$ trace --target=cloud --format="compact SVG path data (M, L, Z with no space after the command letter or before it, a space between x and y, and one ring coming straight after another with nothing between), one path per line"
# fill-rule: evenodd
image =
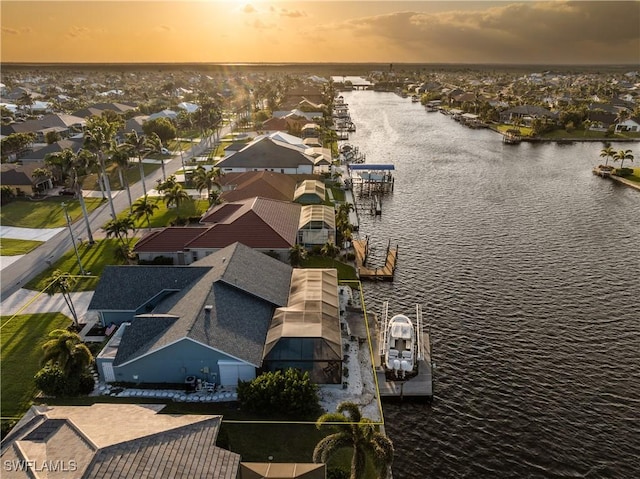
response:
M479 11L452 11L436 13L402 12L360 18L321 27L334 30L339 35L346 31L364 42L379 39L391 50L405 52L404 61L465 62L562 63L610 63L638 61L640 37L640 2L586 2L559 1L555 2L533 2L508 4Z
M168 33L173 31L173 29L171 26L164 24L156 26L156 30L162 33Z
M283 17L296 18L300 18L307 17L307 12L300 10L289 10L285 8L274 8L272 5L271 10L272 12Z
M32 32L32 29L28 27L25 27L18 29L7 27L3 27L1 28L2 34L15 35L19 35Z
M246 25L252 28L259 30L268 30L277 28L277 26L276 25L272 23L268 24L259 19L256 19L252 22L247 22Z
M258 12L252 4L247 4L240 10L244 13L250 14Z
M86 35L90 33L90 28L81 26L77 26L73 26L72 25L66 35L73 38L77 38L81 36Z

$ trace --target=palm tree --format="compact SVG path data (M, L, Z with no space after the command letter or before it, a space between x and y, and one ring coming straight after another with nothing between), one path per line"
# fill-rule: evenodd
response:
M315 422L318 429L328 426L336 432L323 438L315 447L313 453L313 463L325 463L340 450L347 447L353 448L350 479L360 479L364 477L367 457L372 459L381 479L386 479L389 475L390 468L393 461L394 449L390 439L376 430L375 426L371 420L362 416L358 406L350 402L343 402L338 405L337 412L324 414Z
M335 245L335 243L328 241L322 246L321 250L321 254L326 257L332 258L333 259L338 255L340 251L339 247Z
M48 295L52 296L57 293L61 293L72 315L75 325L78 326L79 324L78 316L71 298L71 293L77 281L76 278L67 273L63 272L59 270L55 270L47 280L48 285L46 289Z
M100 168L101 176L107 195L107 199L110 206L112 218L115 219L117 215L114 207L109 178L106 172L105 157L105 151L114 148L112 147L115 135L119 127L119 123L109 120L107 116L93 116L88 119L84 137L84 141L83 148L93 153L98 161Z
M289 259L291 266L295 267L299 266L302 262L307 256L307 252L303 245L299 244L295 244L290 248L289 253Z
M135 219L138 220L144 216L146 218L148 227L150 230L150 217L153 216L155 210L159 210L159 206L155 203L150 201L147 195L145 195L137 200L133 205L132 212Z
M626 150L620 149L614 154L613 159L615 161L621 161L620 169L622 169L625 160L633 161L634 157L634 156L631 149Z
M130 212L132 207L132 201L128 179L126 173L129 167L129 148L122 148L122 145L114 150L111 158L114 164L117 166L120 183L125 187L127 194L130 207Z
M148 136L139 136L135 130L132 130L128 135L127 133L125 143L129 150L129 152L137 155L139 160L140 176L143 188L143 195L147 194L144 172L143 159L152 153L161 151L162 145L159 137L154 133ZM164 167L164 162L163 165L163 180L165 176Z
M66 377L83 372L94 360L92 353L82 341L79 335L73 332L61 329L55 329L49 333L49 340L42 345L43 355L41 361L41 365L45 365L51 363L58 366L64 373Z
M209 170L206 169L200 164L195 171L192 179L196 188L200 193L206 189L207 191L207 196L210 205L214 204L214 199L216 199L212 193L213 188L220 189L221 185L219 181L220 175L221 177L219 168L212 168Z
M609 145L608 146L602 149L600 153L600 157L604 157L606 158L605 165L603 166L607 166L610 158L613 158L616 153L614 149Z
M45 157L45 164L54 166L59 171L61 175L66 175L66 177L61 177L71 189L75 192L80 204L82 211L87 233L87 237L89 244L94 244L88 213L82 192L82 184L81 179L85 174L91 163L92 159L86 152L80 151L77 155L71 148L66 148L60 152L50 154Z
M134 218L131 216L125 216L123 217L117 218L106 223L103 229L106 233L107 238L114 236L121 242L122 247L127 247L129 244L128 233L135 230Z
M177 209L182 202L190 199L190 197L186 190L179 184L175 184L174 186L166 190L164 194L164 200L168 208L173 204Z

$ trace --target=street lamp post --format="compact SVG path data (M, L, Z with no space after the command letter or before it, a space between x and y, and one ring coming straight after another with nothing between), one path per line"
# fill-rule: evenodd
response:
M80 270L81 276L86 274L83 268L78 250L76 244L74 236L72 229L70 218L68 212L68 205L64 202L60 204L63 207L67 224L69 229L72 242Z

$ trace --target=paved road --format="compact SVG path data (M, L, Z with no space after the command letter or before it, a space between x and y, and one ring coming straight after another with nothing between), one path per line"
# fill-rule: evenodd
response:
M56 262L64 253L72 248L72 241L67 227L42 245L5 268L0 273L0 302L4 300L17 291L33 277L48 268L51 264ZM90 227L93 232L97 232L111 218L109 204L106 202L90 214ZM213 146L214 140L213 136L193 146L189 153L184 155L185 161L193 156L197 156L207 149ZM87 233L84 219L80 218L71 226L75 237L87 241ZM168 177L183 166L179 155L165 162L165 169ZM122 211L129 207L126 192L114 196L114 207L117 212ZM154 187L157 180L162 178L162 167L145 177L145 183L148 191ZM143 190L141 181L130 186L132 199L143 196ZM223 128L220 133L220 138L230 132L232 127L230 125Z

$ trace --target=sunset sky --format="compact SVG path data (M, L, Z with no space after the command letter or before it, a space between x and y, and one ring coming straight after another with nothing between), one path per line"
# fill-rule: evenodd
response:
M151 0L105 1L82 0L68 1L2 0L0 4L2 33L0 61L5 62L101 62L124 63L147 62L311 62L482 63L596 64L640 64L640 2L540 1L280 1L276 0L228 1L155 1Z

